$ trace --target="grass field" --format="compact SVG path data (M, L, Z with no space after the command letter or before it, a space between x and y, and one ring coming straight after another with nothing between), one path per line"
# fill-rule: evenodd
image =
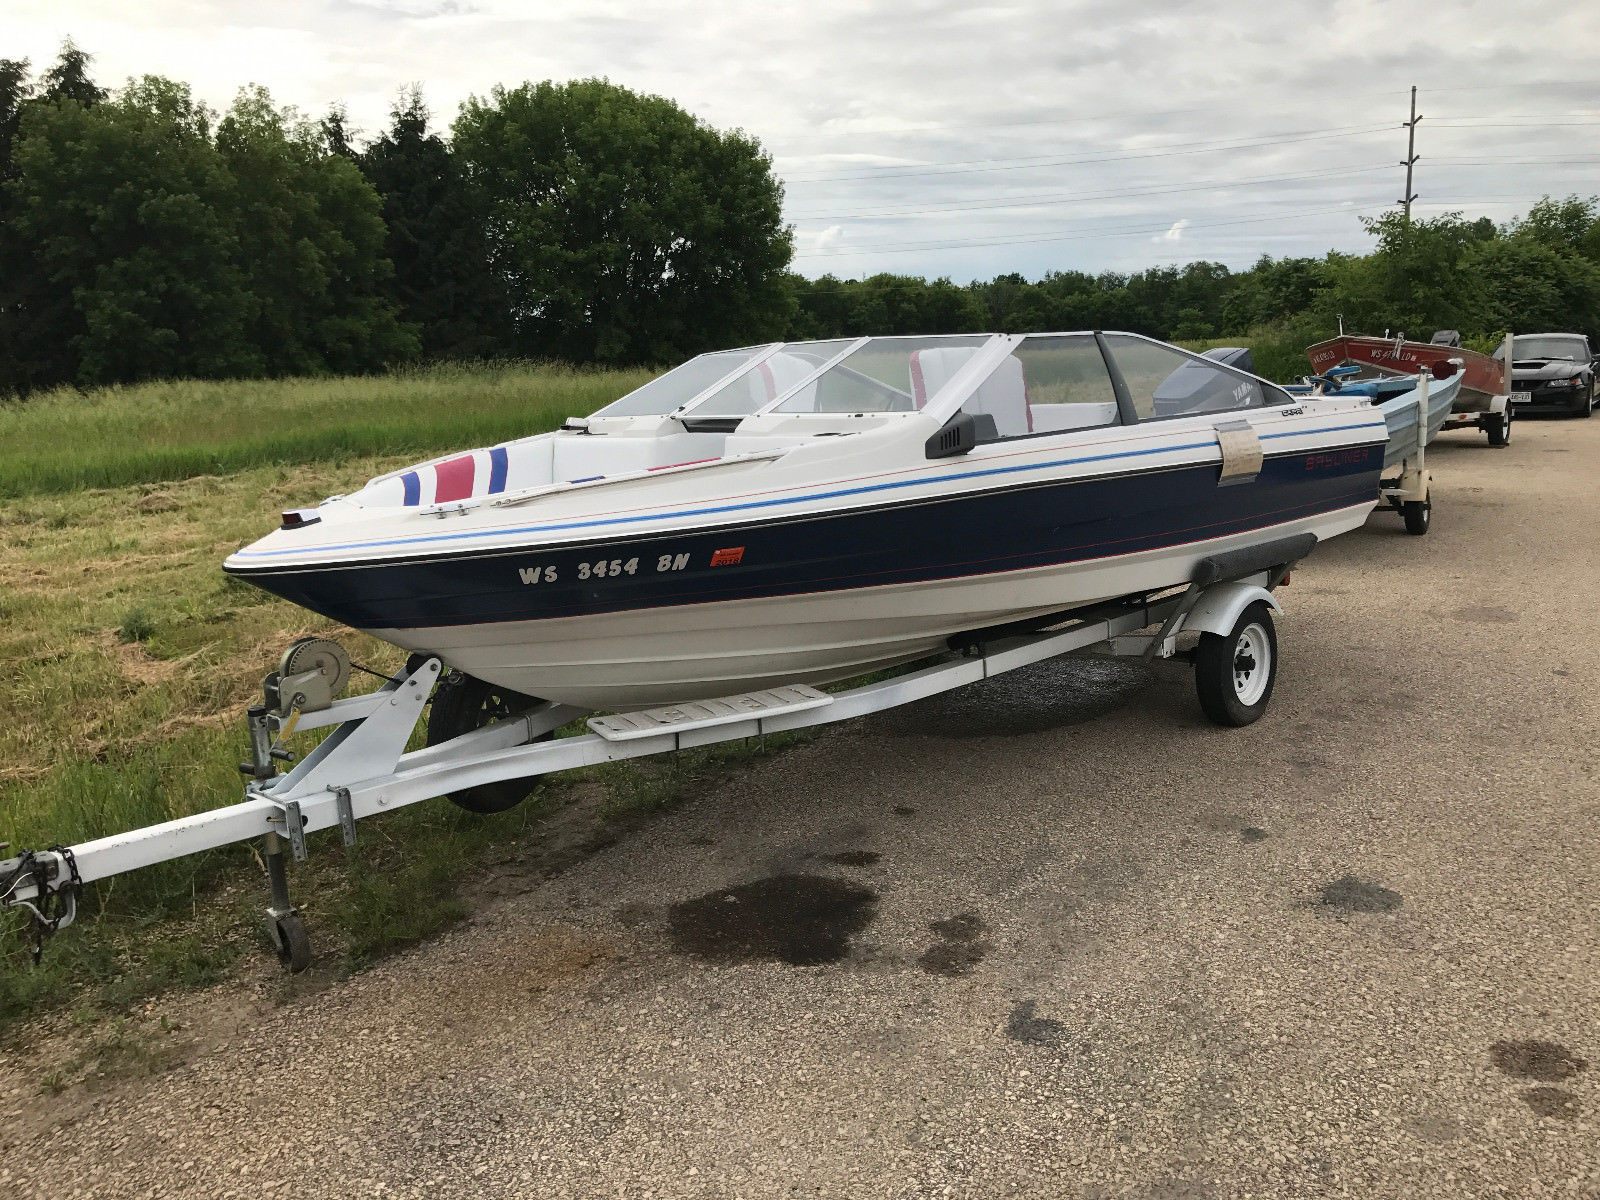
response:
M550 428L569 414L588 412L637 384L644 376L519 365L480 369L450 368L378 378L162 385L50 397L0 411L0 754L0 841L33 848L81 840L229 803L241 795L235 764L248 755L241 714L287 641L312 631L340 637L359 661L380 669L397 665L399 653L224 576L217 565L227 553L271 528L280 509L355 490L366 478L418 457ZM741 753L735 747L666 764L625 764L562 776L511 813L484 819L435 801L363 825L359 846L347 856L337 838L322 837L292 883L325 956L351 967L431 932L464 911L455 887L464 859L514 853L575 787L602 791L600 809L617 814L665 802L694 781L699 767ZM90 889L81 923L53 939L38 970L26 962L17 914L10 914L0 974L0 1028L50 1008L117 1009L156 989L214 981L257 946L263 884L252 848L241 847L124 876Z
M64 390L0 409L0 497L13 498L92 487L108 487L225 474L255 466L337 462L376 456L414 456L479 445L553 429L569 414L587 413L644 381L650 373L588 370L524 363L475 366L447 365L373 377L217 382L185 381L102 389L87 393Z

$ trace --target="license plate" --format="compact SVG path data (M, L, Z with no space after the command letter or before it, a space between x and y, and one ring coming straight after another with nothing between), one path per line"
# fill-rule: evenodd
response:
M1527 391L1514 391L1510 393L1510 401L1515 404L1524 404L1531 403L1533 398L1531 392Z

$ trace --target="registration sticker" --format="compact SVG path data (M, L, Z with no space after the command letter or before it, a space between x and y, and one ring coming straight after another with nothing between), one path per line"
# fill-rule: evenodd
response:
M741 562L744 551L744 546L733 548L716 549L711 558L710 565L714 567L729 565L736 565Z

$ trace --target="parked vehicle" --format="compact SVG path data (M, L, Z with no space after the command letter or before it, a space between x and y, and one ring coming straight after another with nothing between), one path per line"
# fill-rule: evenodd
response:
M1595 371L1597 360L1585 335L1572 333L1542 333L1515 336L1513 340L1513 364L1512 401L1519 411L1541 411L1565 413L1577 418L1588 418L1593 408L1596 396Z

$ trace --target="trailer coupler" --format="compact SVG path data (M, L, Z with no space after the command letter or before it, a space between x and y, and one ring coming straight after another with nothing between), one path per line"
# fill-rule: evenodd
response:
M0 865L0 904L24 908L28 911L34 963L38 965L47 938L74 921L82 885L73 850L57 844L42 852L26 851ZM32 899L15 896L21 885L32 885Z

